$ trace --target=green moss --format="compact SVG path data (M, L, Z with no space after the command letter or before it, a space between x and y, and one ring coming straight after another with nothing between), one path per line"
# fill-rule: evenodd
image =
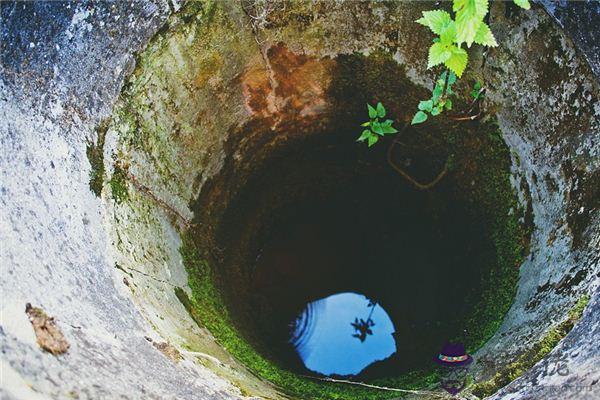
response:
M181 288L175 288L175 293L192 317L199 325L207 328L213 335L219 344L254 373L274 384L286 394L307 400L358 399L370 400L398 398L398 393L334 383L318 381L302 377L281 368L276 364L260 355L237 331L223 302L221 294L215 285L213 272L196 247L190 234L183 234L180 252L189 275L189 284L193 294L191 299ZM421 384L435 382L436 376L422 376L414 375L405 377L403 382L412 383L409 388L416 388Z
M210 23L214 14L216 7L215 6L217 2L208 0L209 1L197 1L187 2L184 7L180 10L178 14L181 19L184 23L190 23L197 19L202 19L204 23Z
M472 387L472 393L481 398L489 396L519 377L542 359L554 349L559 342L571 331L575 324L581 317L586 306L590 299L589 295L582 296L570 312L567 319L557 326L549 330L544 337L531 348L519 357L515 362L511 363L503 369L495 374L493 378L487 381L478 383Z
M114 167L113 174L109 182L108 182L111 189L112 196L116 203L119 204L125 201L129 198L129 194L127 186L127 174L124 168L120 166L119 162L115 162Z
M529 250L529 243L532 227L520 222L526 212L520 205L510 181L511 158L509 150L503 140L498 126L492 122L465 125L465 131L459 133L449 146L452 150L456 172L454 176L455 189L471 203L473 218L484 220L484 225L488 227L486 234L493 245L484 261L494 260L481 277L481 292L470 295L466 302L470 304L477 304L476 310L461 323L468 331L454 339L464 342L470 352L474 352L484 344L498 329L511 306L516 292L519 276L519 268Z
M86 148L86 153L91 166L89 186L91 190L96 196L100 197L102 191L104 180L105 171L104 160L104 148L105 138L108 126L107 121L102 121L97 128L97 143L89 142Z

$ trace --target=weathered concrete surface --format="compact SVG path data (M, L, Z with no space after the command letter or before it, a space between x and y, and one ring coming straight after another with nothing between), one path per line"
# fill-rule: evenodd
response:
M102 220L101 202L89 190L89 164L86 154L86 140L94 140L93 126L109 113L126 75L133 66L133 53L140 50L178 4L170 1L151 1L98 3L50 2L3 2L1 6L2 26L2 75L0 85L0 162L1 166L0 231L0 279L2 288L0 346L2 351L0 397L6 399L76 398L87 399L142 398L231 399L240 397L239 390L189 358L176 364L153 346L144 336L161 339L129 298L129 291L114 266ZM28 301L55 317L70 345L69 353L56 357L38 348L25 310Z
M110 112L126 75L133 70L133 53L142 49L178 4L157 2L75 4L67 3L2 3L2 65L0 134L2 175L1 183L2 303L2 394L8 398L63 397L102 398L237 398L240 393L235 387L194 362L193 354L176 365L143 337L182 343L198 337L202 351L217 352L208 334L196 327L173 296L173 286L185 286L186 279L178 253L177 217L161 211L156 203L134 193L135 209L113 205L110 199L98 200L89 190L89 164L85 154L86 140L95 140L94 126ZM532 242L532 253L522 268L521 283L515 304L497 335L476 356L493 371L509 361L566 316L568 309L584 291L595 293L581 321L549 357L566 360L570 372L566 377L543 369L547 359L497 394L495 398L593 398L598 396L600 355L596 343L599 337L598 253L600 234L597 192L591 191L599 171L598 84L568 38L554 28L540 9L493 25L502 47L488 58L486 74L494 86L489 95L507 142L514 152L514 186L531 188L522 192L524 205L531 201L536 229ZM374 25L353 26L355 14L380 24L385 18L384 6L343 5L315 12L307 27L287 26L267 32L272 41L284 41L293 52L320 57L389 47L387 32ZM162 165L140 152L133 159L134 171L185 218L192 216L187 204L203 183L167 181L144 167ZM53 315L72 346L67 354L56 358L39 350L24 311L27 301ZM430 79L423 73L425 53L415 55L413 37L399 35L395 42L396 60L407 67L408 76L417 84L427 85ZM224 136L210 138L215 147L204 153L208 176L218 171L225 153ZM408 28L418 13L408 5L393 16L400 29ZM200 73L196 82L218 91L223 82ZM259 66L263 62L256 46L239 53ZM246 117L242 93L238 93L233 118ZM597 47L582 48L597 74ZM207 66L225 73L216 56L206 53ZM219 369L228 380L238 380L237 367ZM115 262L137 267L125 276L114 268ZM106 148L107 161L116 149L115 136ZM552 38L554 54L544 50L546 38ZM241 25L236 34L249 38L249 28ZM173 63L179 63L177 48L173 47ZM139 242L141 232L154 232ZM215 364L228 357L219 353ZM269 394L268 385L256 391ZM159 161L173 160L169 153Z

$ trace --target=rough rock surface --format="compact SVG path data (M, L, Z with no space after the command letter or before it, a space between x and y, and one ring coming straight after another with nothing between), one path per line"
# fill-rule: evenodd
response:
M136 214L97 197L88 188L90 166L85 145L96 140L95 127L110 114L125 79L134 70L134 57L180 5L176 2L156 0L124 3L1 2L2 70L0 85L1 205L0 254L2 378L0 389L3 398L177 398L238 398L242 394L230 381L250 379L236 373L243 369L212 344L209 334L196 327L174 296L173 286L186 287L186 278L177 250L179 241L172 217L148 201L148 212ZM497 335L476 355L481 364L499 365L512 358L566 316L568 309L584 291L594 294L580 322L542 362L496 394L494 398L592 399L600 394L599 372L600 298L598 291L600 232L597 185L600 166L597 44L576 36L586 31L577 25L579 13L571 11L565 24L596 74L596 81L568 37L550 26L549 18L538 8L532 14L495 26L501 46L496 54L488 59L487 73L494 88L491 96L506 141L514 152L514 186L530 188L522 191L523 203L531 202L535 227L531 254L521 269L521 281L515 304ZM354 29L369 40L342 40L350 34L338 28L354 20L348 8L340 8L327 19L316 19L310 27L317 35L327 33L328 41L303 42L284 29L273 34L297 53L307 52L323 56L370 50L363 43L385 44L384 33L364 26ZM67 353L57 357L40 351L24 309L26 302L40 306L54 318L71 346ZM225 360L235 367L206 368L196 362L196 355L183 352L184 359L175 365L144 337L181 345L180 337L188 335L200 338L199 348L221 353L212 362L217 365ZM195 182L168 183L138 170L162 198L177 201L172 206L183 219L192 217L187 205L198 189ZM400 37L396 58L416 84L427 85L409 39ZM144 225L161 228L143 242L118 241L118 234ZM304 101L292 91L278 101L311 113L324 105ZM221 168L225 138L212 138L218 146L216 158L208 151L208 176ZM569 374L564 376L547 366L557 359L568 364ZM253 77L249 69L247 90L260 91L262 76ZM546 36L539 38L537 29L544 29L558 53L544 53ZM217 88L223 83L200 72L198 83ZM144 270L126 269L126 277L114 267L120 263L140 265ZM273 393L267 384L251 381L260 393ZM147 248L167 248L166 253L148 256ZM211 68L220 69L218 57L207 57ZM114 136L107 145L107 155L116 147ZM596 24L593 11L583 19ZM521 110L537 110L520 119ZM278 109L276 98L266 109ZM138 167L153 161L137 159ZM235 112L247 117L243 107ZM124 221L125 230L114 228ZM243 106L243 93L236 99Z
M587 59L596 76L600 76L600 55L598 51L597 37L600 35L600 26L597 21L600 17L600 3L591 0L581 1L549 0L541 0L537 1L544 6L550 15L552 15L563 28L568 35L575 43Z
M240 390L189 359L176 365L143 337L157 335L131 301L111 258L102 219L101 203L89 189L89 164L86 154L86 140L93 140L93 127L108 114L134 61L133 53L140 50L178 4L166 1L76 3L72 2L4 2L0 3L2 22L2 73L0 85L0 162L1 166L0 227L0 285L2 289L0 342L2 379L0 398L7 399L78 398L83 399L144 398L231 399L240 397ZM53 316L71 346L66 355L54 356L39 349L24 307L27 302L38 305Z

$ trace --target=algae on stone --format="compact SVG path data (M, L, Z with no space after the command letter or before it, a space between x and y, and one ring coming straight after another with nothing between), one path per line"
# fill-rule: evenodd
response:
M476 383L469 389L472 393L480 398L487 397L495 393L500 389L519 377L549 354L556 346L572 329L577 322L581 317L586 306L590 299L590 295L583 295L570 311L567 319L558 325L549 330L535 345L526 352L519 356L517 360L509 364L503 368L487 381Z

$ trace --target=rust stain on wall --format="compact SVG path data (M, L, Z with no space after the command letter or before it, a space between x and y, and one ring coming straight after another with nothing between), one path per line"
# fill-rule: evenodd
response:
M304 54L298 54L291 51L283 44L277 44L266 50L266 60L257 60L247 70L242 77L242 88L245 101L246 109L250 115L256 118L271 118L275 127L282 121L307 122L326 112L328 103L326 96L327 91L331 82L331 72L335 62L327 58L318 59Z

